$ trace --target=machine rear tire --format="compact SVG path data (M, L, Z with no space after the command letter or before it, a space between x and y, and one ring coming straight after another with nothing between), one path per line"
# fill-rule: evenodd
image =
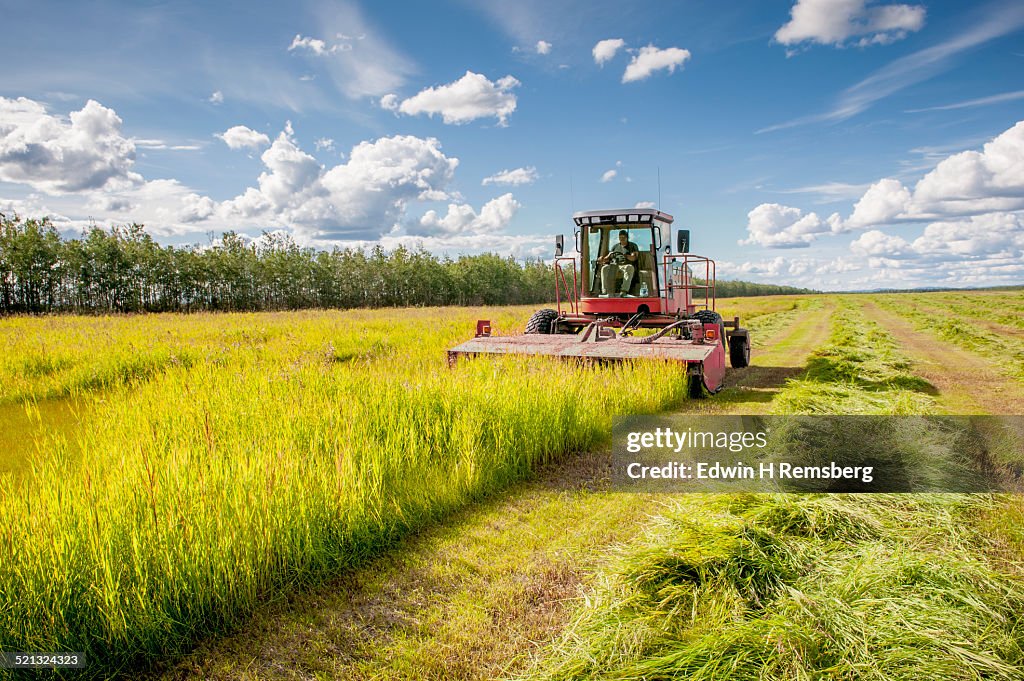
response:
M733 368L744 368L749 366L751 351L749 337L745 336L734 336L729 339L730 357L730 363Z
M525 331L526 334L551 334L556 332L555 321L558 317L558 313L555 309L545 308L537 311L532 315L527 323Z

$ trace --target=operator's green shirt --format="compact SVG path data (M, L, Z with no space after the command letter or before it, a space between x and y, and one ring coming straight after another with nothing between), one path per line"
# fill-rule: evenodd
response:
M634 242L629 241L624 245L618 242L610 249L609 254L620 253L624 256L631 254L638 254L638 246ZM634 260L626 259L623 264L633 265L635 270L638 269L639 259Z

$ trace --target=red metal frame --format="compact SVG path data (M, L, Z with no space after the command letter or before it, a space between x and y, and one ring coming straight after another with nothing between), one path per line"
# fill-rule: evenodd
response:
M703 256L691 254L667 254L663 256L660 295L641 298L598 297L584 296L580 290L575 258L565 257L555 259L556 281L556 303L560 318L575 321L589 317L630 314L644 304L649 310L652 324L644 324L644 326L670 323L677 311L675 293L680 290L685 291L685 314L691 314L700 309L716 310L716 264L714 260ZM687 273L684 284L674 284L671 277L672 265L677 262ZM572 297L568 295L570 290L566 274L561 264L566 261L572 262L573 276ZM694 284L694 278L700 278L700 269L704 270L703 284Z
M670 307L672 300L672 294L675 289L682 288L692 295L687 296L689 302L687 314L694 312L699 305L696 298L691 293L695 291L703 291L704 295L703 309L716 310L716 266L715 261L703 256L686 253L687 254L667 254L663 257L664 293L666 308ZM682 260L682 267L687 271L689 283L680 286L672 284L669 274L671 262ZM704 281L703 285L692 283L691 263L703 263L705 271Z
M562 317L562 308L561 293L559 284L561 281L561 288L565 289L568 312L572 314L579 314L579 304L580 294L577 276L576 261L575 257L560 257L555 259L555 287L557 311ZM563 269L561 263L566 261L572 263L573 280L572 293L571 299L568 295L569 291L567 280Z

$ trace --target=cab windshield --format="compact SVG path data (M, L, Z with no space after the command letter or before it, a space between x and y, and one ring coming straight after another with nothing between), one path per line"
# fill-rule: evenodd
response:
M584 286L584 295L597 297L603 294L601 271L604 266L610 265L617 270L621 270L615 262L597 263L598 259L605 258L612 249L620 243L619 233L623 230L627 232L627 242L636 246L638 257L634 265L628 291L630 295L640 296L642 290L646 289L646 296L658 296L658 280L654 255L652 229L651 224L619 224L593 225L587 227L588 256L583 264ZM620 287L625 283L624 278L629 272L623 271L615 271L615 282ZM622 293L620 289L611 293Z

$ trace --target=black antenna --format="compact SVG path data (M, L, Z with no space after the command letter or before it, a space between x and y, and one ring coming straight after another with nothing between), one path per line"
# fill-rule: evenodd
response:
M658 210L661 211L661 194L660 171L660 166L658 166L657 169L658 196Z

